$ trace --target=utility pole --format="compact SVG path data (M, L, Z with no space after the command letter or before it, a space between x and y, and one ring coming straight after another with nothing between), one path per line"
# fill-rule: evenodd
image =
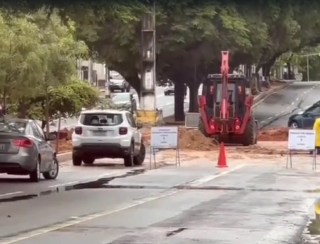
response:
M147 13L143 16L142 25L141 39L142 49L142 60L141 81L140 98L141 110L143 111L138 111L138 118L140 118L140 122L143 123L155 124L157 119L156 102L155 90L156 78L156 30L155 24L156 20L155 15L155 0L153 0L153 4L151 13Z
M105 64L105 81L106 79L105 86L105 98L110 97L110 92L109 88L110 78L109 67L108 69L107 64Z
M309 82L310 81L310 77L309 66L309 56L307 56L307 81Z
M307 80L309 83L310 79L310 72L309 61L309 57L312 56L320 56L320 53L308 53L310 54L300 55L298 56L306 57L307 61Z

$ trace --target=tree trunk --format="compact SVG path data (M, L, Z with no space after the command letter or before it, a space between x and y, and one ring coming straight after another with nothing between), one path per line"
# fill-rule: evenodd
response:
M41 121L41 126L42 130L45 130L47 122L44 120Z
M291 79L292 79L292 72L291 63L289 62L287 62L288 74L288 78Z
M201 85L197 82L191 82L188 87L189 87L189 112L195 112L195 113L199 111L198 102L198 93L199 85Z
M48 87L47 84L45 89L46 89L45 93L46 91L45 107L45 113L46 129L46 133L48 136L50 132L49 121L49 100Z
M6 86L4 86L3 95L3 102L2 106L3 114L7 114L7 108L6 104L8 104L6 102L7 98L6 100L7 94L7 90Z
M255 82L256 82L255 84L257 91L257 92L261 92L262 91L261 86L260 77L259 72L262 66L260 65L258 65L256 66L255 79L256 77Z
M246 65L245 68L245 76L247 77L251 77L252 75L252 65Z
M135 89L140 99L140 97L141 85L142 81L138 76L138 74L134 74L136 75L132 75L126 76L124 77L129 84Z
M25 101L21 101L18 103L17 112L18 112L17 117L23 119L25 119L27 116L28 115L27 112L29 109L29 107Z
M271 68L274 62L273 61L272 65L270 61L269 63L265 64L262 66L263 70L263 75L265 78L266 83L267 81L267 87L271 86L270 85L270 74Z
M185 117L184 110L184 83L181 79L175 80L175 87L174 106L174 111L175 121L184 121Z

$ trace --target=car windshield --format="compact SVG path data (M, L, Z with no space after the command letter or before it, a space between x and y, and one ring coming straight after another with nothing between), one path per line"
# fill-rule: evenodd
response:
M130 102L130 94L121 93L116 95L115 94L112 98L112 100L114 103L125 102Z
M96 126L112 126L121 124L123 122L122 115L123 114L111 113L102 113L96 114L98 113L90 114L92 113L88 114L82 114L80 120L83 125Z
M19 133L24 134L26 127L26 125L27 123L23 121L7 120L5 121L1 121L0 124L0 132L3 133Z

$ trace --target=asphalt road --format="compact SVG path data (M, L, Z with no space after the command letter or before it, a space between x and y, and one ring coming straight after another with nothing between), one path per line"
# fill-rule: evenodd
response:
M0 243L40 244L45 243L94 244L153 243L195 243L200 244L219 243L256 243L264 244L294 243L301 236L302 226L306 221L307 211L315 196L307 191L316 189L320 182L319 173L312 172L309 165L290 170L275 162L250 164L233 164L229 169L218 169L204 159L200 165L186 165L179 167L171 166L145 172L138 172L134 175L115 179L111 181L105 180L78 185L55 192L34 196L24 200L18 200L8 196L1 197L0 204Z
M314 103L320 100L320 82L295 82L290 85L284 89L280 90L269 96L256 106L255 110L255 118L259 121L261 126L265 128L273 128L286 127L288 122L288 118L293 114L305 109L310 106Z

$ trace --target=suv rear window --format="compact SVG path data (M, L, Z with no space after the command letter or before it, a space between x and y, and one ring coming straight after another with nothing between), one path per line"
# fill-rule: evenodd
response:
M121 124L123 121L122 114L115 114L107 113L109 114L104 113L98 114L93 114L89 113L91 114L81 114L80 119L80 123L84 125L91 126L113 126Z

